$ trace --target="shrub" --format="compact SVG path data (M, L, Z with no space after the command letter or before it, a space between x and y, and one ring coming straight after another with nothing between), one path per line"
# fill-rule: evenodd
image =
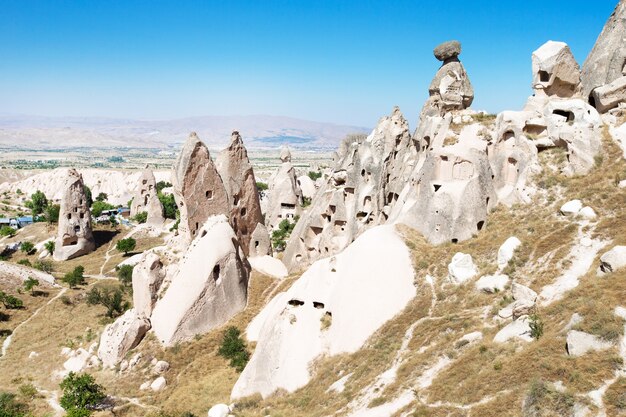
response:
M88 186L84 185L84 191L86 199L87 206L90 207L91 207L93 203L92 192L90 188Z
M293 223L286 219L282 220L279 224L278 230L274 230L271 236L272 244L275 250L280 251L284 250L286 244L286 240L290 235L294 228L298 219L296 216Z
M53 205L48 205L45 212L45 216L48 223L52 224L53 223L58 223L59 216L60 210L60 205L56 204L51 204Z
M176 215L178 208L176 204L175 199L173 194L166 194L158 193L157 195L162 205L163 209L163 217L170 219L176 219Z
M536 314L534 314L529 317L530 336L537 340L543 335L543 330L544 326L542 321L540 317Z
M47 241L44 245L45 250L49 252L51 254L54 252L55 248L55 241L51 240L49 241Z
M239 329L233 326L229 326L225 331L223 337L218 353L225 358L230 360L230 366L234 368L239 372L243 371L248 361L250 356L245 343L240 336L241 333Z
M117 276L120 281L124 286L128 287L132 286L132 275L134 267L131 265L123 264L125 265L118 266L116 267L117 275Z
M53 264L51 261L47 260L37 260L33 265L34 268L41 271L48 273L52 273L54 269L53 268Z
M71 415L75 417L80 416L87 416L91 413L84 414L84 410L94 410L97 406L103 402L106 397L103 387L96 383L93 377L88 374L77 374L71 371L63 380L60 385L63 394L60 400L60 405L68 412L67 416Z
M108 200L108 194L103 192L100 192L96 198L96 201L100 202L104 202Z
M27 241L20 244L20 250L24 253L28 255L33 253L35 249L34 244L31 242Z
M0 300L7 309L19 309L23 307L23 301L18 298L0 291Z
M308 174L309 178L311 178L311 180L315 181L320 178L322 177L322 172L317 171L309 171Z
M17 262L18 264L31 267L32 265L29 259L22 259Z
M303 197L303 200L302 207L305 208L311 205L312 199L307 197Z
M70 288L74 288L79 285L85 285L84 270L84 266L80 265L75 267L73 271L66 273L62 279L63 282L67 283Z
M25 291L30 291L32 296L33 292L34 294L34 289L35 287L40 285L40 281L36 279L29 276L24 282L23 285Z
M157 193L161 193L161 191L165 188L171 187L173 185L169 182L163 181L158 181L156 185L156 187Z
M268 190L268 184L261 182L256 182L257 190L260 192Z
M16 231L12 228L8 226L2 226L0 229L0 236L7 237L12 237L15 235Z
M121 252L122 252L126 255L131 251L135 249L136 245L136 240L131 237L128 238L119 240L116 245L116 249Z
M116 207L110 204L105 201L96 201L92 204L91 209L91 214L95 217L99 217L105 209L106 210L110 210Z
M117 318L130 308L130 303L124 300L122 291L119 288L114 291L107 289L100 290L99 288L93 287L87 294L87 303L91 305L102 305L107 308L106 316L110 318Z
M46 209L48 205L48 201L44 193L38 190L33 194L31 196L31 200L25 203L26 207L30 208L32 213L33 217L43 213L45 209Z
M0 416L5 417L25 417L28 410L26 405L16 400L15 394L4 392L0 392Z
M24 398L24 399L31 400L37 397L39 393L37 389L34 385L29 383L30 384L24 384L19 387L19 390L20 396Z
M148 215L148 213L144 211L145 212L140 212L135 215L133 219L135 221L140 224L146 223Z

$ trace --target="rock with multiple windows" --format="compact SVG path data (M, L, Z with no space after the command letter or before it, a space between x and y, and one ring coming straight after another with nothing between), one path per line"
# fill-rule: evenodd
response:
M303 202L303 198L302 191L298 183L296 171L291 162L291 154L288 148L284 147L280 157L282 163L278 170L272 177L269 182L269 195L265 217L265 224L269 230L275 230L283 220L294 221L295 216L300 213Z
M133 217L140 213L145 212L147 213L147 218L146 223L157 226L163 224L164 220L163 211L163 207L157 195L156 180L152 169L146 167L141 176L132 202L130 215Z

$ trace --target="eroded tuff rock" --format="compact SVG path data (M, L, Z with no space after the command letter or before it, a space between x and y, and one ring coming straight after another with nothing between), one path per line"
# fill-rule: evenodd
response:
M225 215L211 216L198 231L197 236L192 242L180 263L179 267L163 297L157 301L151 316L152 326L158 340L166 346L191 339L198 334L202 334L217 326L221 325L246 306L247 298L247 290L250 268L238 242L236 236Z
M175 199L180 211L180 220L178 231L188 245L196 235L200 228L210 216L222 214L228 215L230 211L230 203L222 180L211 158L207 147L198 137L195 132L191 133L178 157L173 169L172 179Z
M583 96L586 100L591 94L594 89L613 82L626 74L626 2L621 0L606 23L593 48L583 65L582 72Z
M104 367L115 367L124 357L129 351L139 344L150 327L150 323L147 318L139 316L134 309L129 309L113 323L106 326L101 337L98 352L98 356L101 360Z
M58 261L66 260L87 254L95 250L95 242L92 231L91 217L91 213L87 203L82 176L74 169L70 169L67 173L67 178L65 184L65 191L63 197L60 202L60 206L57 237L55 242L54 259Z
M293 391L309 382L311 363L323 354L332 355L357 351L380 326L401 311L415 294L414 275L410 254L402 239L395 231L393 226L381 226L369 229L339 255L317 261L295 282L289 290L274 297L251 323L247 330L248 339L258 341L250 361L240 376L231 393L234 399L258 393L266 397L278 389Z
M249 252L249 257L255 257L268 255L272 255L272 247L270 239L267 228L262 223L258 223L251 236Z
M147 167L143 172L139 180L139 184L135 192L132 203L130 215L133 217L142 212L147 212L147 219L146 223L154 225L161 225L164 221L162 205L157 195L156 182L153 171Z
M150 317L154 306L157 300L157 294L165 276L165 271L158 255L151 252L145 252L136 266L134 267L132 275L133 301L133 305L136 312L140 317Z
M219 154L216 160L216 165L223 181L230 204L229 215L230 223L237 236L244 253L248 256L251 242L251 235L259 223L263 224L263 219L256 182L252 166L248 158L247 151L238 132L233 130L230 145Z
M578 93L580 89L580 68L567 44L563 42L548 41L532 54L533 88L536 92L541 92L549 96L556 96L566 98L572 97Z
M282 163L278 170L272 177L269 182L269 195L267 207L265 215L265 223L269 230L275 230L283 219L293 219L299 212L303 202L302 190L300 188L297 178L296 171L291 162L291 155L288 148L284 147L280 157Z
M298 270L320 258L330 256L341 251L361 233L369 227L384 223L387 219L391 205L395 202L402 187L409 167L406 163L405 156L414 152L408 124L397 106L390 116L383 117L368 137L349 136L340 147L337 161L330 175L322 186L307 211L303 213L291 235L284 253L283 261L289 270Z
M421 114L421 119L425 116L442 116L447 112L453 110L460 110L468 108L471 104L474 98L474 93L473 88L464 67L457 57L461 51L461 44L457 41L450 41L439 45L435 48L434 53L435 57L443 63L430 84L429 91L430 96L423 108Z

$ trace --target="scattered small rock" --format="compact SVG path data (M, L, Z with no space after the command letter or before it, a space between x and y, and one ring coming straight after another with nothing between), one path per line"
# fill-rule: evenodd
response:
M161 391L165 389L167 385L166 379L162 376L156 379L150 384L150 388L154 391L157 392Z
M605 341L598 337L581 331L574 330L570 330L567 335L566 345L567 353L571 356L581 356L591 351L595 351L609 349L614 345L609 342Z

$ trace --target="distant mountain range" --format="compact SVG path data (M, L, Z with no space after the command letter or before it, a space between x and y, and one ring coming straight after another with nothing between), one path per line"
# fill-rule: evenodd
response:
M240 116L211 116L193 117L169 120L142 120L99 118L20 116L0 115L0 147L36 148L117 147L139 147L162 148L173 145L177 146L186 139L190 132L195 131L208 146L227 146L232 130L238 130L249 148L274 148L279 145L287 143L294 148L305 149L334 149L347 134L368 132L368 128L311 121L279 116L256 115Z

